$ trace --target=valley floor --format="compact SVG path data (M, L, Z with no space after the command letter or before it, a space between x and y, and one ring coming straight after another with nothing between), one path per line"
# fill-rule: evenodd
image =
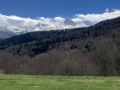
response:
M81 77L77 76L79 77L73 76L38 76L22 75L0 75L0 90L120 90L120 77Z

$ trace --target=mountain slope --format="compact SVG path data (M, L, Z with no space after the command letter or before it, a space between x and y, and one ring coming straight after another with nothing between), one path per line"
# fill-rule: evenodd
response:
M5 39L1 38L0 37L0 41Z
M0 69L4 71L4 73L9 74L20 74L51 75L68 75L93 76L120 76L120 23L120 18L114 18L116 19L107 20L99 23L93 26L84 28L68 29L64 30L33 32L16 36L0 41Z
M20 45L19 48L22 47L26 48L27 50L29 45L30 47L28 48L32 47L31 48L35 45L40 47L38 48L42 51L37 50L39 51L38 54L46 51L42 50L40 49L46 48L46 49L50 47L51 47L51 44L54 48L58 42L58 44L60 43L69 41L73 41L79 39L77 40L82 40L90 38L94 38L102 36L109 36L109 35L113 37L114 36L118 37L119 36L117 32L119 32L120 24L120 18L116 18L116 19L109 20L102 22L99 23L91 27L86 28L82 28L72 29L71 30L67 29L63 31L59 30L61 31L48 31L34 32L21 35L12 37L7 39L0 42L0 49L2 50L9 47L16 45L22 44L24 45ZM44 45L46 47L41 47ZM45 50L47 51L49 50ZM32 43L33 42L35 43Z

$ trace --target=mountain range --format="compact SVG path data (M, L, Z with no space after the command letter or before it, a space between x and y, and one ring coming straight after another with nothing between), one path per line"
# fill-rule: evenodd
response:
M88 27L59 30L53 30L47 31L47 30L31 32L14 36L11 37L0 41L0 70L1 70L6 74L17 74L48 75L72 75L79 76L77 75L84 76L120 76L120 23L120 17L118 17L118 18L106 20L92 26ZM73 23L68 20L66 20L63 24L68 23L69 25L73 25ZM41 26L38 23L37 27Z
M30 26L11 26L3 25L5 26L1 25L0 28L0 38L8 38L15 35L18 35L30 32L38 31L42 31L55 30L59 30L70 29L84 27L88 27L94 25L94 23L87 21L81 21L75 22L69 19L65 18L63 21L57 22L50 24L37 23L36 25Z

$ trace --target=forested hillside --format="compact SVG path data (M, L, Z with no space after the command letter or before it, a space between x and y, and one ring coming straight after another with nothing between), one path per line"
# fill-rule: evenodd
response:
M5 40L0 41L0 68L2 73L11 74L25 74L46 75L79 75L84 76L89 75L98 76L116 76L120 75L120 18L114 18L116 19L106 20L108 21L103 21L93 26L86 28L78 28L70 30L68 30L48 31L34 32L21 35L12 37Z

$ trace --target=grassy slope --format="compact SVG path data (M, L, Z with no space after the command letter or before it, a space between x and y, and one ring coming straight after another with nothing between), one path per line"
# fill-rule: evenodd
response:
M53 76L35 76L19 75L0 75L0 90L120 90L120 78L118 77L70 77L64 76L66 77L60 76L61 77Z

